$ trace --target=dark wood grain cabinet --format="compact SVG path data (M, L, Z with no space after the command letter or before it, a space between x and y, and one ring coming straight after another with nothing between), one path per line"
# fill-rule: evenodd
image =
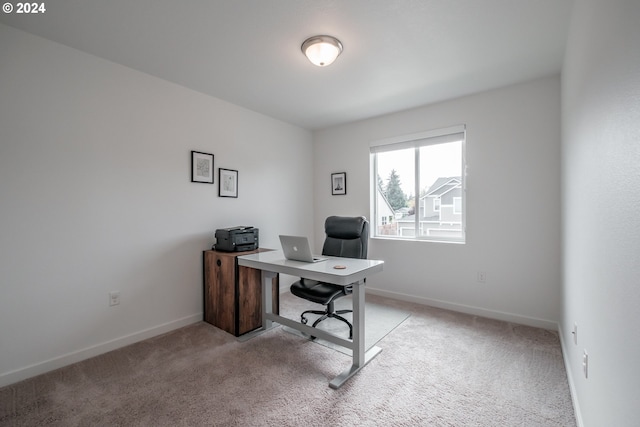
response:
M269 249L259 249L254 251L238 252L224 252L209 250L203 252L204 272L204 320L209 323L234 335L239 336L262 326L262 313L261 302L262 294L261 271L243 266L238 266L237 260L238 256L265 251ZM275 276L272 285L273 293L272 297L274 314L279 312L279 276Z

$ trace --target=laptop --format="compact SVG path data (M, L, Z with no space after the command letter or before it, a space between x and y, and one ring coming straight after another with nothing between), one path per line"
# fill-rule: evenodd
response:
M307 237L301 236L297 236L279 235L285 259L306 262L318 262L326 260L328 258L317 257L312 255L309 243Z

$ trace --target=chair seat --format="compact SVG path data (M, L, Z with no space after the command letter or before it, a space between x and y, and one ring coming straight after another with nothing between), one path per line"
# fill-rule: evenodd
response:
M350 294L352 289L350 286L346 287L307 279L301 279L291 285L290 289L293 294L297 296L319 304L326 305L328 304L338 297Z

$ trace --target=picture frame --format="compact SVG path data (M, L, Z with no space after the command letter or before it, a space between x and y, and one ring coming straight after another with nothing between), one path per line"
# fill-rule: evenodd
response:
M238 171L224 168L219 168L219 197L227 197L238 198Z
M191 182L213 184L214 182L214 154L206 153L195 151L191 151Z
M346 172L342 172L338 173L331 173L331 195L346 195Z

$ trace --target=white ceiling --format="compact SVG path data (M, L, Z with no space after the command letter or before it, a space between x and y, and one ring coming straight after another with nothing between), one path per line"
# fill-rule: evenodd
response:
M52 0L45 1L46 13L25 15L0 13L0 21L6 24L293 124L313 130L410 108L560 72L573 0ZM345 47L342 55L330 67L320 68L313 65L301 53L300 46L307 37L326 33L339 38Z

